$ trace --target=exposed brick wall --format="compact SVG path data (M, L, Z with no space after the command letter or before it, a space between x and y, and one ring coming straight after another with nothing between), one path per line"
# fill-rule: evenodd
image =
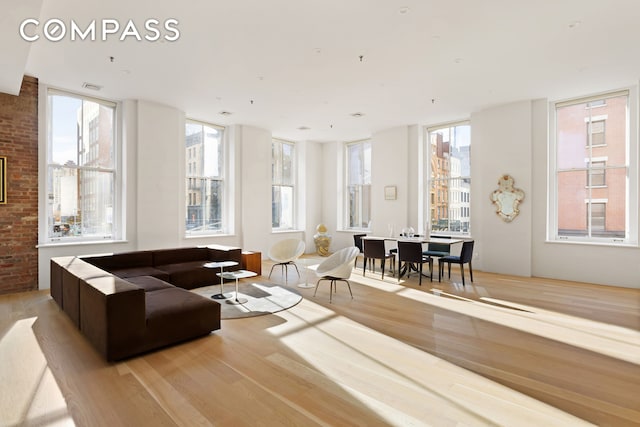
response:
M24 76L19 96L0 93L0 156L7 157L6 172L7 204L0 204L0 294L10 293L38 289L38 253L36 248L38 231L38 79Z

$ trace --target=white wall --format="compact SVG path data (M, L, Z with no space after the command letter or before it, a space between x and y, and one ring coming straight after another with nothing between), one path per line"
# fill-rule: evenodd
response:
M352 233L343 231L343 221L342 214L344 195L344 146L342 142L324 142L321 147L322 177L322 184L321 188L322 196L322 204L321 208L320 221L325 224L329 232L332 236L331 251L335 251L339 249L353 244Z
M376 133L371 137L372 149L372 214L371 221L372 235L385 236L389 235L391 226L395 236L404 228L411 226L416 230L420 229L419 224L409 224L409 200L413 199L415 195L409 193L409 178L408 174L409 168L409 129L406 125L389 129ZM384 192L386 186L396 186L397 200L386 200Z
M496 107L476 113L471 116L472 147L471 152L472 197L471 202L472 221L471 230L475 243L473 263L477 269L492 272L525 276L530 276L532 271L531 265L532 177L531 155L532 147L531 102L525 101ZM510 174L514 179L514 185L524 191L525 199L520 205L520 214L510 223L504 222L495 212L494 206L490 200L491 193L498 188L498 179L505 174Z
M184 159L184 113L174 108L145 101L138 101L138 115L137 180L138 186L137 201L138 213L136 217L138 249L170 248L180 246L182 225L179 218L181 197L181 185L184 181L182 173L183 165L180 159Z
M302 190L300 193L300 204L298 212L303 214L301 218L300 226L304 231L304 236L306 247L306 252L311 253L315 252L315 246L313 238L317 225L324 222L323 215L323 188L328 174L323 165L323 143L306 141L296 145L300 161L299 164L298 176L299 184ZM329 250L333 251L334 246L333 237L336 228L332 228L327 231L332 235L332 244Z

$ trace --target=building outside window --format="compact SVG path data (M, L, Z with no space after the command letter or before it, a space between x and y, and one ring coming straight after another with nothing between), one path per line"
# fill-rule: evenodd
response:
M554 207L551 220L551 238L561 240L604 240L622 242L628 237L628 212L629 206L628 193L629 155L629 91L624 91L591 98L566 101L554 105L555 132L550 139L555 162L552 166L553 175L549 178L553 180L551 206Z
M48 242L61 241L104 240L118 237L117 209L118 204L116 148L117 141L116 130L117 104L115 103L49 89L47 95L47 150L46 159L47 167L46 190L46 238Z
M295 191L296 177L294 165L295 163L295 144L288 142L273 139L272 144L272 229L277 230L293 229L295 226Z
M432 232L437 233L470 235L470 211L471 175L470 152L471 142L469 122L458 123L428 128L425 153L427 167L427 183L425 187L429 193L424 199L427 204L424 211L429 213L428 218Z
M187 120L185 128L186 192L186 216L185 223L187 236L195 235L223 233L225 229L224 212L225 181L224 176L224 128L216 125Z
M357 142L346 144L346 180L347 184L346 193L346 224L348 229L369 229L371 217L371 159L372 149L370 140Z

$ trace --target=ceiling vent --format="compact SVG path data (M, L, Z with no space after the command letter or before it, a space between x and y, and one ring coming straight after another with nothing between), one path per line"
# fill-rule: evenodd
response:
M85 81L82 85L83 88L96 91L100 91L102 88L102 86L86 82Z

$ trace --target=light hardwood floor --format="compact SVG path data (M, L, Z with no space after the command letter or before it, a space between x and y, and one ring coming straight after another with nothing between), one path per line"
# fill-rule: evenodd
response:
M223 321L221 330L199 339L114 364L104 363L45 291L0 296L0 425L159 426L279 426L371 426L452 425L557 426L589 425L620 426L640 425L640 291L544 279L512 277L475 272L475 281L462 288L458 271L454 269L451 280L417 283L416 277L397 283L397 278L368 273L363 279L361 265L352 276L353 301L342 283L329 305L329 285L323 284L313 298L313 289L298 289L305 298L294 308L272 315ZM299 281L292 268L288 282L293 286ZM302 279L313 280L313 273L305 269ZM284 282L275 269L272 281Z

